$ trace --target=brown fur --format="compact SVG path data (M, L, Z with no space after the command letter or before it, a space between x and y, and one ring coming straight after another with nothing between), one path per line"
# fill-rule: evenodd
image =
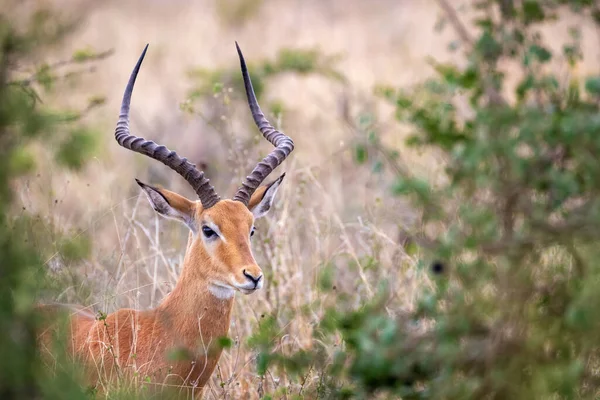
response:
M253 209L260 201L264 195L266 191L270 185L266 185L258 188L256 190L252 196L249 202L248 207L249 209Z
M142 379L150 378L151 383L186 386L193 396L199 396L215 368L222 350L216 345L217 339L228 334L233 298L220 299L210 292L208 282L216 280L229 283L233 279L240 283L245 281L244 270L256 277L262 273L251 252L249 236L254 220L252 213L242 203L229 200L222 200L210 209L204 210L199 202L193 202L175 193L157 188L171 206L183 214L191 216L199 227L208 219L218 225L226 240L217 242L215 247L205 245L199 231L196 235L190 234L182 271L175 288L156 309L145 311L121 309L100 319L76 307L70 317L70 337L69 348L73 355L85 363L91 385L121 377L132 378L134 374ZM256 206L265 194L265 189L261 187L254 194L250 202L252 208ZM49 345L51 330L46 330L39 336L43 345ZM56 305L47 305L39 307L49 315L56 311ZM169 352L177 352L179 359L169 358Z

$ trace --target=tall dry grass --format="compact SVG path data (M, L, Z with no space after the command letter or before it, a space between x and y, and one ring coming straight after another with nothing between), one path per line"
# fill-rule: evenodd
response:
M426 57L432 56L441 61L452 56L447 47L453 32L434 33L439 11L434 1L388 0L359 1L275 0L269 1L247 0L248 9L238 7L245 1L128 0L93 4L78 32L66 46L47 56L58 60L87 45L98 50L114 49L113 56L97 64L93 74L79 76L77 94L67 97L58 92L49 102L75 107L93 95L105 95L108 101L100 110L85 116L89 123L99 128L99 151L81 174L57 173L41 145L38 151L40 171L20 184L20 203L58 232L71 232L91 238L93 246L90 256L77 264L62 263L59 251L50 252L47 263L57 276L69 276L65 290L52 300L83 304L93 311L109 312L121 307L143 309L156 306L174 286L178 276L187 238L186 228L156 216L133 180L134 176L194 198L184 181L166 168L116 145L112 134L122 91L131 69L144 44L150 42L150 51L139 76L132 103L132 126L135 133L174 148L192 160L206 165L211 180L222 195L230 195L266 146L241 147L258 134L249 121L247 108L240 102L223 105L228 88L206 103L206 118L181 112L179 106L194 83L185 75L193 67L213 68L238 65L233 42L238 39L249 62L273 57L280 48L318 48L325 54L341 54L337 67L347 78L346 85L317 76L282 75L270 82L262 104L281 99L286 110L276 122L296 143L296 151L280 168L288 172L274 210L257 225L253 251L266 276L266 288L252 296L237 295L230 332L235 345L224 353L205 396L209 398L258 398L259 394L287 385L294 394L319 377L310 375L304 383L292 383L284 376L269 375L262 379L255 373L255 356L245 341L264 315L276 315L288 322L278 344L283 349L311 347L311 329L326 305L334 304L339 293L350 294L356 303L372 296L381 280L388 279L394 294L388 307L390 314L412 306L418 290L429 282L415 267L416 259L403 251L400 228L414 223L415 215L404 202L389 195L390 175L376 173L353 162L351 142L368 134L355 123L363 114L373 117L384 142L400 150L405 163L417 173L431 178L441 175L441 165L434 154L417 154L402 147L405 130L393 121L392 109L371 94L375 85L383 83L406 87L433 74ZM335 291L321 291L317 282L321 269L333 265ZM80 4L74 0L54 0L66 8Z

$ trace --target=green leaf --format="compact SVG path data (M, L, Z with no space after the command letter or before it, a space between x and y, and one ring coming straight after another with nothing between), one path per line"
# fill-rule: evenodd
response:
M72 60L77 63L82 63L88 61L97 57L99 55L91 48L89 47L82 49L75 50L72 56Z
M540 63L545 63L551 60L552 56L552 53L544 47L543 47L539 45L534 45L530 46L529 51Z
M257 373L259 376L263 376L266 374L271 358L269 354L264 352L260 352L257 356L256 361L257 369Z
M223 83L221 82L216 82L213 84L212 91L214 94L218 94L222 92L223 90Z
M11 174L16 175L22 175L30 172L34 169L35 165L35 160L31 152L26 149L22 147L18 147L11 153L9 163Z
M55 77L52 70L48 64L42 64L36 72L35 77L36 80L45 90L50 91L53 87L56 78Z
M92 248L92 244L89 238L82 234L80 234L75 236L62 238L59 244L58 248L61 255L65 261L78 261L83 259L87 257L90 253Z
M519 84L516 89L516 92L518 100L520 101L524 100L530 90L534 88L535 84L535 79L533 75L532 74L528 74Z
M392 189L395 195L416 194L420 197L428 197L430 191L430 187L428 182L422 179L414 178L407 178L399 177L396 181Z
M529 24L537 22L541 22L545 19L545 14L541 4L540 4L539 0L525 0L522 7L523 13L523 18L525 23Z
M318 277L317 282L320 289L324 291L329 291L332 289L334 282L334 269L332 265L328 264L321 267L318 272Z
M406 109L410 108L413 104L412 100L407 96L399 95L396 99L396 106L401 109Z
M364 164L367 160L367 150L365 145L361 144L357 144L355 147L354 155L355 161L359 164Z
M218 346L223 349L230 348L233 346L233 340L230 338L226 336L222 336L218 338Z
M379 174L383 172L384 168L384 164L382 161L378 160L373 164L372 168L372 172L376 174Z
M484 31L476 44L476 48L479 54L485 59L492 62L498 59L502 53L502 46L496 39L489 31Z
M595 76L597 77L590 77L586 79L585 84L585 90L589 93L593 95L598 96L600 95L600 77Z
M87 159L89 158L95 149L97 133L83 128L79 128L72 132L62 143L56 155L57 161L63 165L71 168L78 169L82 167Z
M169 350L167 354L167 359L171 361L188 361L188 362L194 359L194 356L187 348L183 347L176 347L169 349ZM147 377L149 383L149 381L150 377Z

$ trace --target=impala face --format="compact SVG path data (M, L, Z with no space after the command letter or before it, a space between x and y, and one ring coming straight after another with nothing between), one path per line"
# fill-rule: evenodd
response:
M200 202L194 202L168 190L154 187L137 181L144 191L154 209L162 216L185 223L193 233L189 251L190 262L196 266L194 275L207 282L212 293L219 298L230 298L236 289L244 294L250 294L263 287L264 278L261 268L257 265L251 250L251 237L255 234L254 220L268 214L278 189L285 175L283 175L275 181L259 188L254 192L247 206L240 201L220 200L212 208L204 209Z
M249 294L262 287L264 282L262 270L257 264L251 251L250 240L254 232L254 217L248 208L239 202L228 200L222 200L213 207L201 213L199 220L199 230L196 240L200 241L218 268L210 278L211 284L226 289L236 289L245 294Z

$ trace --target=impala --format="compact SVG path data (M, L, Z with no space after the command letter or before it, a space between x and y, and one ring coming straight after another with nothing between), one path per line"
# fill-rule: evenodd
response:
M173 192L137 181L153 208L162 216L183 222L190 231L181 274L174 289L157 308L144 311L121 309L100 319L82 311L76 311L69 318L71 352L90 368L92 383L97 384L101 376L131 376L147 377L153 382L174 384L193 389L195 395L201 392L216 366L222 351L220 346L215 346L219 338L228 335L235 290L250 295L263 286L264 276L251 251L250 239L254 232L254 221L268 213L285 174L268 184L260 186L267 176L293 151L294 145L291 139L271 126L260 109L252 85L241 50L236 43L248 102L254 121L265 139L275 146L274 150L255 167L231 199L221 199L202 172L184 158L162 146L130 133L129 122L130 102L135 81L148 47L146 46L130 76L123 98L115 135L117 142L125 148L158 160L178 173L190 184L200 199L193 201ZM168 356L175 349L180 356L176 361ZM42 334L42 343L47 343L49 334ZM57 307L46 305L42 310L53 310Z

